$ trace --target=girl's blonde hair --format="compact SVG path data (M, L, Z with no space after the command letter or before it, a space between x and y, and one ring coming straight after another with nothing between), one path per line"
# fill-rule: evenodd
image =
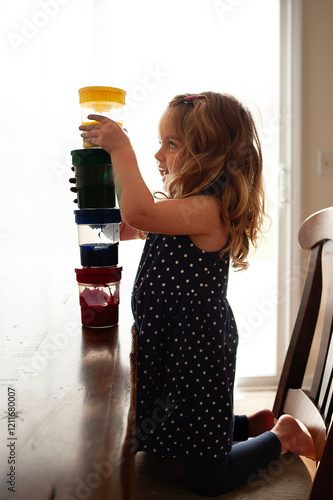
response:
M256 128L252 115L238 100L229 95L211 92L205 92L196 98L185 100L190 94L177 95L170 103L164 115L166 119L172 114L172 118L184 135L185 149L182 154L182 168L177 172L169 175L167 186L168 195L172 198L182 198L200 194L213 195L221 201L221 221L230 234L227 246L223 250L223 254L229 252L233 267L240 270L248 268L247 258L251 244L256 248L263 232L264 209L263 166L261 147Z

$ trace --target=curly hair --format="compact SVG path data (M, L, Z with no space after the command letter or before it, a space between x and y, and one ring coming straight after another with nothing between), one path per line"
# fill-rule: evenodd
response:
M221 255L229 252L232 265L235 269L242 270L248 267L247 258L251 243L256 249L262 236L265 213L263 179L263 162L260 142L252 114L237 99L229 95L211 92L204 92L196 99L184 100L189 94L177 95L169 104L165 112L166 119L170 113L184 135L185 149L182 154L182 167L179 171L169 175L167 185L168 196L172 198L181 198L201 194L214 196L221 201L221 221L229 233L229 240Z

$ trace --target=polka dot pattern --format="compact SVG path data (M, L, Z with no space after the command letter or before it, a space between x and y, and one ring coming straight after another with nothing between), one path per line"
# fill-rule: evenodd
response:
M230 452L233 432L233 390L238 334L232 311L226 298L229 260L220 258L218 252L205 252L196 247L187 236L173 236L149 234L147 238L134 286L132 298L132 307L138 333L137 437L139 449L165 457L173 457L185 455L214 458L220 457Z

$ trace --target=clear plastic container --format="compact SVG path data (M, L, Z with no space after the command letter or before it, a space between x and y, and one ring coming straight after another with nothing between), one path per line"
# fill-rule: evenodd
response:
M81 120L83 125L94 123L98 123L88 119L88 115L93 114L97 114L105 116L117 122L121 126L123 126L123 120L125 100L126 92L120 88L98 86L84 87L78 90L81 109ZM84 148L97 147L94 145L89 143L83 142Z
M79 298L81 310L81 320L83 326L94 328L102 328L115 326L118 322L119 314L119 289L122 267L113 267L111 268L91 268L75 269L77 280L79 287Z
M118 243L120 239L120 223L121 221L120 210L116 208L112 208L108 209L92 209L76 210L74 211L75 219L78 229L78 233L79 245L90 244L109 244Z
M78 229L78 236L80 249L81 265L89 267L108 266L116 266L118 263L118 246L120 238L120 226L121 218L119 209L114 208L112 209L87 209L74 211L75 219Z

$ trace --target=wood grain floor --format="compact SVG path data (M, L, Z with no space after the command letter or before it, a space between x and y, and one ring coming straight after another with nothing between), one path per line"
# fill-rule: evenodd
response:
M263 409L272 409L273 404L275 395L275 391L248 391L240 389L235 396L234 406L234 410L235 414L244 414L249 415Z

